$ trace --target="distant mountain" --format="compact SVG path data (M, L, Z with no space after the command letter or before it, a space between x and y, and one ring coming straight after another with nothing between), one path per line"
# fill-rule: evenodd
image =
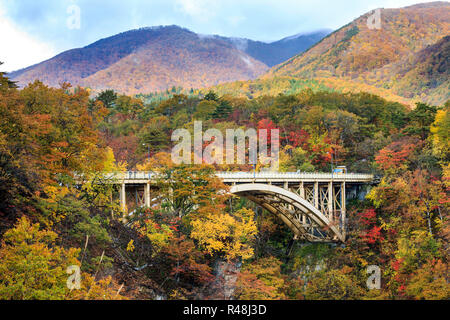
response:
M411 99L420 99L431 103L442 104L448 99L450 80L448 72L449 68L448 37L450 33L450 2L433 2L396 9L380 9L381 23L381 29L368 28L367 20L374 12L369 12L324 38L308 50L271 69L264 79L283 77L293 77L299 79L315 79L322 78L347 81L386 89L397 95Z
M239 49L247 53L247 54L271 67L275 66L308 49L333 31L330 29L322 29L314 32L294 35L281 40L269 43L240 38L229 38L221 37L221 39L231 42Z
M10 77L23 86L38 79L51 86L58 86L63 82L69 82L73 85L78 85L98 90L109 88L128 94L144 93L163 90L176 86L187 88L201 88L225 82L254 79L264 74L269 68L306 49L326 35L326 31L296 36L272 43L266 43L244 39L200 35L178 26L161 26L128 31L96 42L83 48L69 50L39 64L11 73Z

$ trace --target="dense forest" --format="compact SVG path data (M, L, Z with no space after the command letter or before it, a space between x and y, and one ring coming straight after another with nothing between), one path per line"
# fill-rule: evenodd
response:
M419 103L413 108L367 93L345 93L306 89L292 94L262 95L253 98L222 95L211 91L206 94L181 94L176 90L164 98L129 97L107 89L94 97L85 90L64 84L59 88L50 88L38 81L20 89L1 72L0 88L0 299L359 299L450 299L450 286L448 281L450 156L449 143L450 121L450 103L438 106ZM350 172L374 173L380 180L363 200L352 200L348 209L348 240L343 244L294 242L290 251L285 250L293 238L292 232L276 217L247 201L219 191L228 189L213 173L219 170L251 171L251 166L174 165L170 160L171 134L177 128L193 129L193 120L203 120L204 130L214 127L223 130L230 128L280 129L280 171L330 172L334 166L345 165ZM151 208L137 208L132 216L124 217L116 196L118 190L103 174L127 170L151 170L159 173L159 191ZM72 265L82 266L81 287L75 290L68 289L66 268ZM366 285L368 265L376 265L381 267L381 289L369 290ZM75 173L87 181L81 186L77 182Z

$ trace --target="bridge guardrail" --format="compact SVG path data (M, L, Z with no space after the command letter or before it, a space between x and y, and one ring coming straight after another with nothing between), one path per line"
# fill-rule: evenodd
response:
M312 172L260 172L256 173L248 172L217 172L216 175L220 178L227 180L251 179L262 180L272 179L287 180L304 180L325 179L327 180L334 179L371 181L374 180L374 175L361 173L334 173ZM118 173L114 178L121 180L150 180L156 176L155 172L131 171L126 171L128 172Z
M256 174L251 172L217 172L216 175L223 180L275 180L334 180L363 181L367 182L371 181L375 181L375 176L371 174L357 173L346 173L340 174L334 173L312 172L257 172ZM136 181L143 180L152 180L157 174L153 172L135 171L129 171L125 172L108 174L107 177L112 179L123 180L132 180Z

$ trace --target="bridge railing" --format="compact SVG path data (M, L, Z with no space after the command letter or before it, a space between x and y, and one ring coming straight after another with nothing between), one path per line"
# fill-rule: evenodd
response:
M370 174L358 173L334 173L312 172L259 172L255 173L251 172L217 172L216 176L225 180L238 180L243 179L247 180L251 179L262 180L325 180L337 179L350 180L373 181L374 176ZM129 171L127 172L119 173L114 177L119 180L150 180L156 177L156 173L152 172L136 171Z
M301 179L328 179L337 178L369 180L373 179L374 176L370 174L356 173L347 173L343 174L337 173L307 172L286 172L282 173L278 172L260 172L256 173L246 172L218 172L216 175L221 178L228 179L233 178L240 179L238 178L247 179Z

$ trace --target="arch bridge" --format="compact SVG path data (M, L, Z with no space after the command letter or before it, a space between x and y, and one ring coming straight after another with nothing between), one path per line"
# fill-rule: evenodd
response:
M246 198L280 218L293 232L296 239L314 242L344 242L346 238L346 207L348 200L356 198L363 199L374 179L374 175L353 173L285 173L263 172L258 173L242 172L217 173L217 175L225 184L230 185L230 192L237 196ZM140 206L147 206L151 208L152 172L125 172L118 177L117 182L121 183L120 196L120 202L124 212L129 208Z

